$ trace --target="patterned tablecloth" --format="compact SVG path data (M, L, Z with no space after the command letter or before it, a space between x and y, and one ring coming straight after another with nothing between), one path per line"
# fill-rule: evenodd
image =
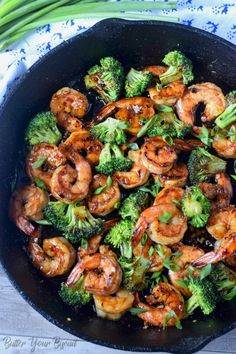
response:
M62 42L86 30L99 20L84 19L76 20L76 19L50 25L49 24L39 28L32 32L26 37L0 54L0 103L9 91L15 81L34 63L53 48ZM236 44L236 0L179 0L177 9L169 10L162 10L155 13L163 15L173 15L179 17L179 22L188 26L194 26L220 36L233 43Z

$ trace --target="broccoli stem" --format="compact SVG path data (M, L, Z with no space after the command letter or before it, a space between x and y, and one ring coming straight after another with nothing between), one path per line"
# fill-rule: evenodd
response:
M223 129L225 128L236 121L236 103L234 103L227 107L224 112L220 115L218 117L215 121L216 125L220 128Z

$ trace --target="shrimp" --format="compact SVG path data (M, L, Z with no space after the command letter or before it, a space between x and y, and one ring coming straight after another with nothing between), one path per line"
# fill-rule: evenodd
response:
M142 157L142 163L151 173L158 174L162 174L166 173L173 167L174 163L177 159L177 154L174 148L168 145L164 142L162 138L158 137L154 137L147 139L145 143L141 146Z
M175 326L176 322L176 317L179 320L183 319L185 309L183 297L177 289L171 285L167 283L160 283L153 288L151 295L147 296L146 299L147 304L140 301L137 295L135 305L139 308L146 310L147 311L139 314L138 313L138 317L142 319L145 323L150 325L159 327L170 326ZM169 312L173 310L176 316L177 317L172 316L167 322Z
M124 289L119 289L116 294L108 296L100 295L93 295L94 300L97 314L99 317L106 318L112 320L118 320L126 311L132 307L134 300L134 295L130 292Z
M147 230L149 236L153 242L168 246L174 244L178 242L183 238L184 234L187 229L187 222L186 218L180 210L173 204L159 204L148 208L142 212L135 226L132 237L132 244L133 248L137 246L140 242L143 235ZM167 212L169 217L168 222L164 221L164 222L158 219L164 216Z
M82 274L85 273L84 279L83 288L89 292L96 295L108 295L115 294L118 290L120 286L122 279L122 271L119 264L115 253L109 250L107 246L103 245L99 247L100 253L96 253L92 255L87 255L82 258L76 265L69 276L66 283L69 287L76 283Z
M99 162L99 158L101 151L103 147L103 144L94 138L90 132L86 130L82 130L74 132L67 139L60 147L61 151L73 150L75 152L80 154L89 161L90 164L93 165L97 164Z
M129 127L125 130L129 133L133 135L137 135L137 134L144 124L142 120L150 120L155 114L154 106L154 102L150 98L142 97L135 97L131 98L127 98L119 100L115 102L110 103L101 108L101 109L98 113L96 121L101 121L110 116L114 114L116 118L120 120L125 121L129 124Z
M28 249L29 255L35 267L39 269L44 276L49 277L53 277L57 276L62 275L68 272L76 261L76 253L72 245L63 237L54 237L45 239L44 238L42 247L36 242L30 242Z
M188 267L190 266L192 262L204 255L204 251L198 247L180 244L175 246L174 247L175 252L179 253L181 255L175 256L174 257L174 254L172 259L179 269L180 270L174 271L170 270L169 269L168 274L171 284L180 291L183 295L188 297L192 295L189 289L181 286L178 283L179 280L182 280L189 275Z
M208 220L206 227L207 231L216 239L221 239L225 237L227 235L235 232L236 234L236 209L234 206L230 206L230 207L217 210L218 209L214 210Z
M236 259L236 235L234 232L233 234L229 234L225 237L223 238L219 244L217 244L218 247L213 251L207 253L193 262L192 264L195 268L196 267L202 268L208 264L216 263L224 260L231 259L231 261Z
M88 102L86 96L78 91L68 87L64 87L56 92L52 97L50 104L50 108L52 112L56 115L58 124L68 131L71 132L82 129L83 123L77 118L82 118L86 113L88 109Z
M133 252L134 256L138 257L142 257L148 259L150 262L150 267L148 268L148 272L154 272L162 270L164 266L163 261L163 259L171 255L171 249L166 246L162 246L163 255L159 255L155 248L156 247L152 247L153 243L150 238L147 238L147 239L144 245L143 246L141 241L137 246L133 247Z
M165 104L163 105L173 106L176 104L177 100L181 98L183 95L186 88L186 85L184 85L182 80L177 80L175 81L170 83L163 87L159 89L155 86L149 87L148 90L150 98L154 101L156 105Z
M41 230L40 225L33 225L29 220L36 221L42 219L43 215L42 211L45 206L49 202L48 193L33 185L29 185L31 186L26 186L19 189L14 192L11 197L9 210L11 219L14 221L18 228L20 228L24 233L28 235L36 238L40 236Z
M89 186L92 179L92 174L91 167L88 161L79 154L72 154L71 156L67 155L76 167L74 168L68 164L58 167L54 172L51 179L51 192L54 197L58 200L67 203L74 203L78 201L82 200L88 195L89 191Z
M230 135L230 131L235 132L236 126L236 124L234 124L221 131L216 131L216 133L214 136L212 144L213 148L216 150L217 154L227 159L236 159L236 142L234 138L232 140L232 136Z
M182 187L186 184L188 177L188 171L187 167L184 163L180 162L176 162L178 163L174 163L173 167L167 172L164 174L157 175L153 175L155 181L159 181L162 186L166 188L177 187Z
M211 205L212 209L213 210L221 208L225 208L230 206L230 202L233 196L233 190L231 182L229 178L226 174L222 173L218 173L217 175L216 173L215 179L217 183L215 184L204 182L198 184L198 185L206 197L211 201Z
M152 66L148 66L144 67L143 71L148 71L152 73L154 77L158 77L162 74L168 70L168 67L159 65L156 65Z
M170 188L165 188L160 191L156 197L153 205L168 204L174 203L176 201L181 201L183 197L184 191L182 188L176 187L172 187Z
M206 82L207 83L196 84L189 87L185 92L182 98L179 99L176 104L176 108L179 119L183 121L187 125L194 126L194 121L195 119L194 114L199 103L203 103L205 105L205 109L201 118L202 122L207 122L213 120L225 110L226 106L226 101L222 91L219 87L212 83Z
M148 179L150 174L146 167L142 164L142 154L141 150L133 151L135 150L130 150L128 154L128 157L133 161L133 165L130 171L126 172L124 172L118 171L113 174L113 176L122 187L126 189L134 188L142 185L146 183Z
M116 180L112 179L112 184L109 186L107 186L108 176L98 174L93 176L93 180L90 189L91 192L88 198L88 207L90 212L95 215L99 215L103 216L108 214L112 212L120 201L121 197L119 186ZM102 187L106 188L99 194L94 194L92 193Z
M26 168L28 176L33 180L38 178L43 182L50 191L50 186L52 175L55 169L60 166L66 164L66 159L57 146L52 144L41 143L34 145L32 149L28 155L26 159ZM42 158L42 162L38 168L37 163Z

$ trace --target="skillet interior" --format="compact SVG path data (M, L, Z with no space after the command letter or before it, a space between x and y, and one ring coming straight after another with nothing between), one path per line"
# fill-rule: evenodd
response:
M8 219L8 203L11 192L11 182L14 177L15 166L23 140L25 127L34 114L46 107L52 94L58 89L71 82L103 56L112 55L118 59L127 66L139 66L160 63L163 56L166 52L179 48L193 61L196 74L199 80L208 80L214 82L227 91L236 87L236 68L231 66L236 60L236 48L228 42L199 30L179 25L152 21L148 22L128 21L113 19L102 21L86 32L64 43L52 51L30 69L19 82L0 111L1 126L0 157L0 247L1 261L13 284L27 301L39 312L51 322L69 332L91 342L119 349L138 351L165 351L175 353L190 353L198 350L211 340L235 327L236 323L235 302L226 303L211 316L207 317L198 317L194 324L190 319L183 322L183 330L179 331L175 328L169 328L165 333L155 328L143 329L142 324L136 317L128 316L117 322L102 320L91 310L83 309L76 313L64 304L57 295L57 287L54 281L45 279L42 283L42 278L29 261L22 246L22 235ZM71 317L70 323L65 319Z

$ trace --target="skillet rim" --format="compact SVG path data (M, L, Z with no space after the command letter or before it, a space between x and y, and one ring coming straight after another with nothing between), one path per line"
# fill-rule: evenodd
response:
M92 33L96 32L97 29L101 30L105 26L108 24L119 25L133 25L137 24L142 25L156 25L165 26L169 28L184 30L190 34L195 33L201 37L205 37L210 40L212 40L216 43L226 46L236 54L236 46L230 42L218 36L197 28L188 26L182 24L163 21L145 20L142 21L138 20L127 20L114 18L110 18L99 21L88 29L81 33L63 42L44 55L31 66L12 86L9 93L8 93L0 106L0 117L10 100L25 79L30 75L32 71L36 71L49 57L54 55L56 52L61 50L61 48L69 46L81 38L88 36ZM167 350L171 353L183 354L182 353L181 349L172 349L162 346L143 347L132 345L127 345L113 344L97 338L79 333L78 337L78 331L57 320L50 315L39 306L34 303L29 296L25 293L23 288L17 283L17 281L5 265L4 260L0 258L1 264L11 283L21 296L35 310L50 322L58 327L75 336L91 343L115 349L140 352L162 352ZM211 335L205 338L195 338L200 341L196 345L193 341L192 347L185 347L185 354L197 352L198 351L211 341L236 328L236 318L233 323L222 329L216 331L214 335Z

